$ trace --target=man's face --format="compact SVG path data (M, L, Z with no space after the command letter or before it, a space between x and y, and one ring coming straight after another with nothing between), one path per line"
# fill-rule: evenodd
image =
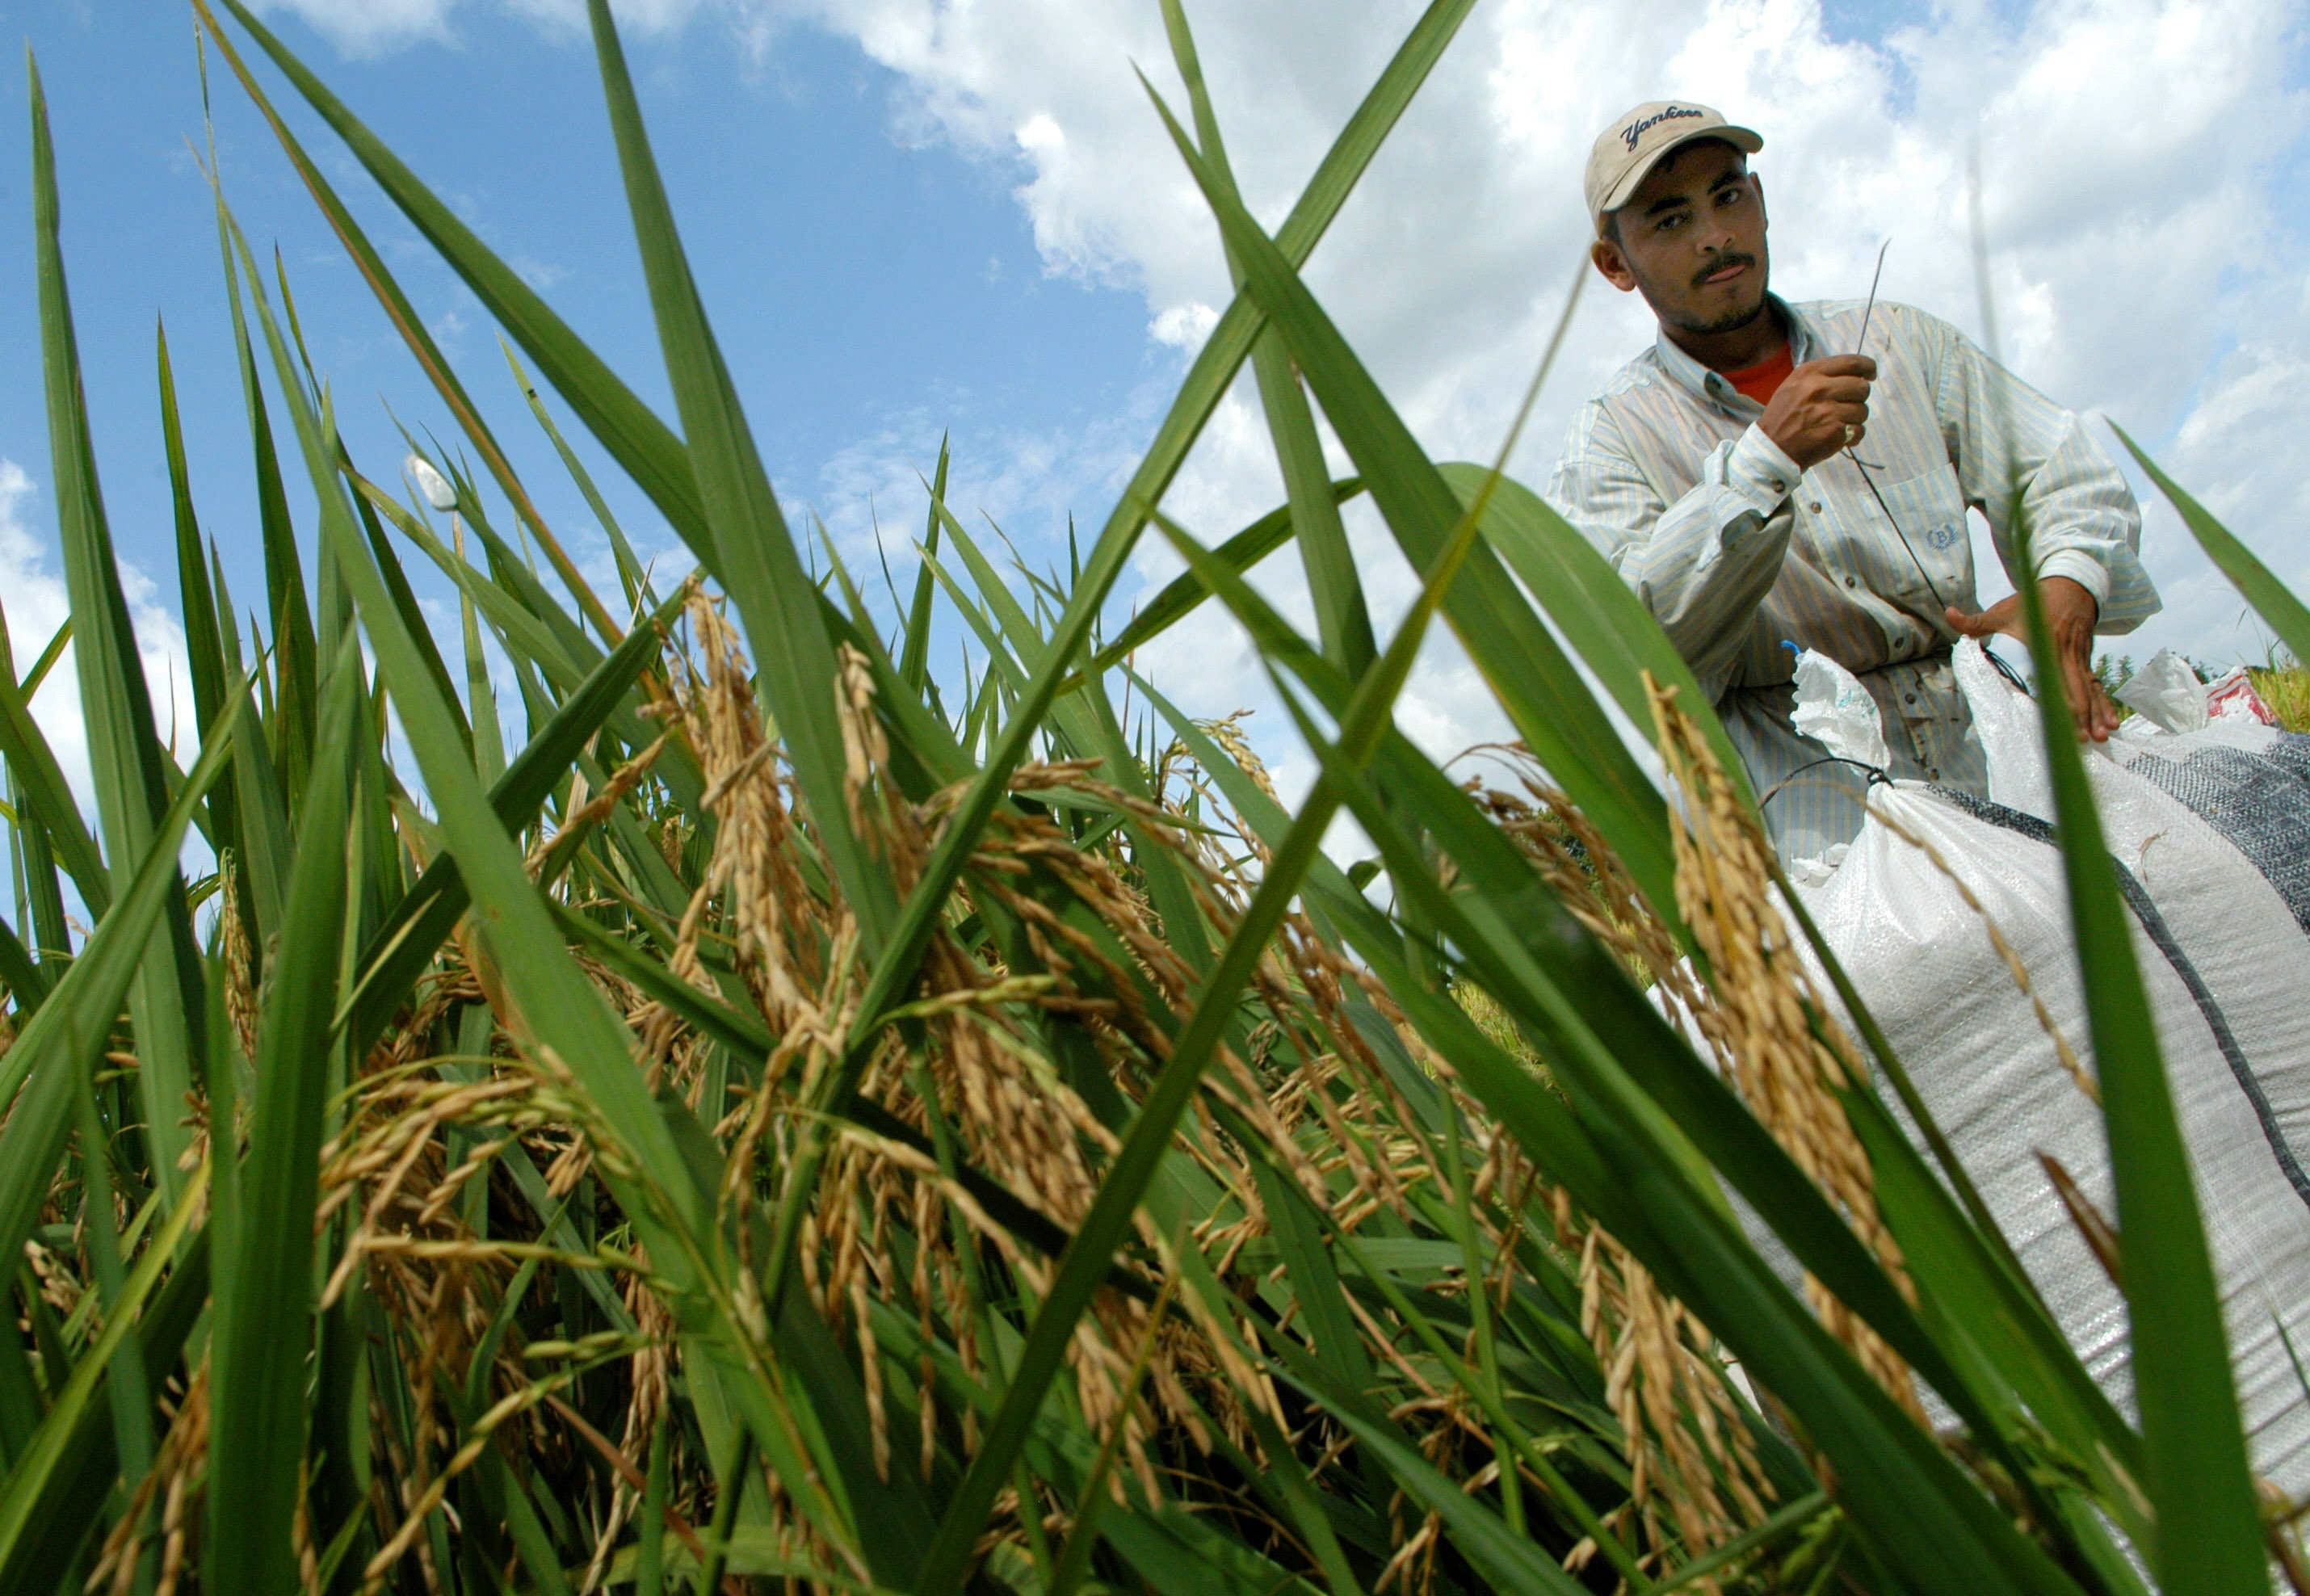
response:
M1766 215L1760 183L1746 170L1745 154L1728 144L1709 140L1679 149L1654 168L1628 203L1613 214L1619 237L1598 239L1592 251L1595 266L1619 288L1639 291L1663 324L1672 331L1704 336L1737 331L1763 311L1768 273Z

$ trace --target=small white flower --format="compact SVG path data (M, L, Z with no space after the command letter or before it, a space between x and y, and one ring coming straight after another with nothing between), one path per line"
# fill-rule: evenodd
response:
M425 459L412 451L405 459L404 468L434 509L443 512L454 511L458 506L456 489Z

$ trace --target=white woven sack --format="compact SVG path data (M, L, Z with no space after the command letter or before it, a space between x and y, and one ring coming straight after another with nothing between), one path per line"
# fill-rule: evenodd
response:
M1907 781L1871 789L1869 823L1826 883L1800 890L2073 1346L2114 1401L2132 1410L2125 1305L2072 1225L2036 1155L2051 1153L2113 1221L2115 1209L2100 1114L2064 1068L2047 1022L2092 1069L2059 854L2044 839L2045 775L2034 711L1967 644L1958 664L1989 759L1994 806ZM2146 889L2162 938L2130 917L2208 1227L2256 1470L2294 1493L2310 1488L2310 1410L2277 1326L2310 1354L2310 1197L2295 1187L2283 1123L2310 1119L2304 1091L2310 1021L2289 999L2310 972L2310 942L2278 890L2217 831L2159 786L2099 752L2088 760L2114 854ZM1984 914L2020 961L2045 1018L2019 985L1984 924Z
M2114 741L2088 750L2086 767L2110 852L2144 887L2222 1016L2277 1135L2269 1138L2282 1169L2309 1201L2310 1120L2310 742L2245 719L2201 719L2196 731ZM1975 643L1958 650L1955 671L1988 749L1993 800L2028 813L2049 817L2053 806L2034 705L1998 674Z

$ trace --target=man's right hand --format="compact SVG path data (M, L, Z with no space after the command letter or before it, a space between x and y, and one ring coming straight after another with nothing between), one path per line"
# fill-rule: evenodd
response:
M1876 374L1876 361L1863 355L1837 355L1798 365L1779 386L1757 425L1802 469L1809 469L1857 441L1865 429L1871 384Z

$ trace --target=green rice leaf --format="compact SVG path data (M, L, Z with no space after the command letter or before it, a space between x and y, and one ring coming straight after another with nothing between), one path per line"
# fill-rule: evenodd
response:
M1446 615L1533 755L1611 843L1655 906L1673 905L1673 869L1663 802L1548 629L1519 594L1488 546L1472 553L1466 580L1446 594ZM1200 184L1254 297L1270 316L1307 377L1408 559L1424 574L1434 569L1451 529L1463 516L1460 502L1298 276L1296 267L1249 216L1230 189L1218 181L1158 99L1176 146Z
M2080 970L2110 1149L2148 1494L2156 1522L2151 1563L2167 1596L2262 1590L2267 1584L2266 1563L2215 1276L2154 1019L2135 958L2131 913L2121 897L2063 690L2063 672L2035 578L2028 525L2016 494L2014 511L2017 584L2022 596Z
M300 796L318 713L318 644L271 422L244 310L228 217L220 186L215 192L221 254L233 320L236 350L250 434L265 565L267 613L272 628L276 707L267 709L268 742L277 760L276 783L286 796ZM261 284L251 279L251 292L262 293Z
M391 596L408 621L430 671L454 707L456 701L452 678L434 643L421 605L388 542L370 501L360 490L363 480L353 468L340 437L334 440L342 471L356 490L352 503ZM499 753L499 768L502 768L502 753Z
M1993 1589L2053 1592L2073 1589L1817 1323L1740 1233L1731 1217L1664 1141L1669 1123L1614 1089L1604 1063L1649 1051L1664 1057L1682 1044L1644 1049L1641 1030L1594 1015L1593 1037L1533 1029L1557 1080L1568 1088L1605 1173L1591 1188L1545 1144L1529 1146L1533 1156L1721 1337L1755 1377L1785 1403L1837 1472L1842 1497L1883 1553L1908 1569L1920 1588L1950 1593ZM1511 917L1477 885L1446 893L1403 867L1418 848L1364 789L1350 791L1356 815L1394 864L1397 880L1457 947L1482 956L1473 973L1512 1012L1540 993L1516 968L1514 943L1538 953L1552 945L1526 911ZM1852 1244L1835 1218L1800 1227L1794 1216L1826 1206L1792 1187L1767 1195L1753 1182L1786 1160L1767 1140L1742 1161L1718 1164L1774 1221L1801 1259L1819 1271L1952 1400L1966 1401L1968 1391L1889 1292L1871 1281L1874 1265L1855 1258L1848 1268L1819 1269ZM1520 1070L1467 1077L1471 1091L1521 1136L1546 1088ZM1560 985L1548 1005L1568 1019L1572 1006ZM1700 1132L1689 1110L1678 1111L1676 1123ZM1736 1098L1717 1113L1748 1118ZM1330 770L1348 762L1319 745Z
M37 966L13 929L0 920L0 980L15 1000L19 1018L28 1018L46 997L51 982Z
M741 1306L717 1206L713 1144L681 1100L655 1097L631 1054L630 1033L567 951L515 840L506 836L455 733L455 724L352 518L322 418L292 389L289 402L320 503L322 528L353 600L468 889L482 945L497 969L524 1044L569 1073L604 1167L604 1177L647 1249L682 1332L693 1395L715 1381L775 1462L799 1512L838 1545L858 1540L860 1522L899 1523L924 1515L913 1480L878 1481L863 1443L864 1406L849 1370L824 1349L825 1326L805 1305L785 1303L764 1337ZM276 367L289 376L289 350L262 299L256 303ZM777 1367L802 1368L803 1405L786 1402ZM894 1555L886 1541L869 1540L860 1551L877 1560Z
M191 491L173 375L164 331L157 332L158 379L164 449L170 485L176 534L181 610L186 638L187 669L197 721L204 725L215 719L239 669L224 657L214 598ZM221 854L229 848L237 855L246 853L229 770L219 781L209 800L212 838Z
M139 1359L147 1388L158 1388L178 1366L183 1347L203 1307L210 1279L208 1232L193 1227L195 1203L179 1202L127 1279L100 1334L73 1367L26 1450L15 1459L0 1488L0 1590L44 1592L56 1589L100 1521L86 1505L109 1490L120 1470L109 1417L102 1400L122 1354ZM187 1182L187 1195L195 1194L205 1177L205 1166Z
M2165 473L2130 435L2113 422L2111 427L2143 470L2167 498L2210 559L2224 573L2297 661L2310 666L2310 612L2272 571L2201 505Z
M0 1100L13 1100L9 1115L0 1128L0 1253L17 1257L46 1198L75 1096L75 1080L95 1068L177 877L176 856L192 814L229 759L232 740L221 716L204 738L201 755L178 791L134 877L0 1061ZM246 692L246 683L226 709L230 716Z
M745 622L760 681L804 801L818 820L818 837L871 950L881 948L890 934L899 907L890 882L864 840L847 826L846 759L838 703L842 671L813 586L803 567L747 426L735 389L706 319L660 179L606 4L588 0L596 51L656 322L720 577Z
M33 820L91 913L100 917L112 898L111 883L100 855L47 739L35 720L26 694L19 689L11 672L0 670L0 757L4 757L18 793L20 817Z
M1324 652L1353 681L1371 664L1378 650L1354 559L1344 530L1306 391L1282 340L1272 329L1262 333L1251 354L1255 379L1284 481L1290 523L1306 571ZM1184 9L1177 0L1164 0L1163 13L1174 59L1188 92L1196 139L1214 182L1234 195L1235 182ZM1244 271L1230 251L1230 269L1238 292L1244 290Z
M491 469L493 476L575 598L607 639L615 642L621 632L534 507L486 423L401 288L348 210L275 110L203 0L195 0L195 10L269 126L399 334ZM238 0L223 0L227 7L300 88L327 93ZM360 128L366 142L404 178L407 171ZM463 239L472 241L472 235L444 209L439 213ZM582 346L556 323L555 326L586 360ZM327 103L342 116L343 108L331 98ZM505 275L519 288L519 278L508 273Z
M169 802L168 757L158 740L143 665L120 579L98 481L62 253L53 151L39 72L28 56L32 129L35 234L42 355L59 534L78 643L74 651L96 799L116 895L125 890L148 851ZM145 1119L143 1175L173 1201L183 1182L178 1163L190 1142L180 1109L199 1070L204 983L180 880L166 893L144 964L131 989L131 1009L140 1058L137 1086Z
M985 826L1000 802L1072 664L1092 637L1098 616L1148 519L1250 351L1263 318L1246 297L1238 295L1208 336L1154 438L1081 568L1073 594L1052 631L1042 670L1012 711L942 833L864 990L841 1063L828 1082L825 1102L847 1097L869 1057L866 1046L911 982L930 933ZM1278 235L1275 246L1293 266L1303 263L1467 13L1473 0L1432 0L1322 161ZM768 1279L772 1296L783 1290L793 1244L815 1182L824 1142L810 1129L777 1219Z
M533 822L547 797L661 647L661 628L672 621L685 596L680 590L654 614L632 628L615 650L569 695L489 791L489 801L503 829L514 834ZM443 854L432 860L383 922L355 963L358 976L345 1001L353 1014L349 1029L356 1045L364 1048L379 1034L412 983L430 961L470 902L455 854Z
M1864 1456L1839 1473L1868 1498L1854 1508L1896 1546L1950 1538L1947 1561L2025 1580L2019 1588L2054 1590L2050 1565L2000 1520L1841 1349L1827 1339L1745 1242L1681 1132L1689 1132L1811 1269L1970 1417L1983 1408L1845 1227L1729 1089L1691 1054L1602 949L1593 947L1498 830L1397 733L1355 755L1333 747L1304 714L1299 729L1389 862L1399 889L1469 961L1481 984L1526 1025L1588 1128L1576 1132L1531 1076L1485 1049L1456 1058L1471 1089L1525 1143L1532 1156L1697 1310L1753 1370L1787 1355L1792 1314L1815 1339L1802 1358L1803 1392L1766 1377L1795 1410L1820 1401L1824 1416L1802 1420L1818 1444L1831 1427ZM1335 694L1343 687L1308 646L1278 646L1284 628L1239 581L1175 534L1175 541L1279 660L1291 658ZM1626 1184L1634 1162L1647 1162L1654 1208L1631 1210ZM1456 859L1456 889L1446 892L1435 877L1433 846ZM1950 1516L1931 1535L1917 1534L1930 1498ZM1430 828L1431 843L1405 836L1397 808ZM1358 950L1385 971L1392 956L1386 945L1364 942ZM1710 1262L1696 1274L1678 1248L1698 1244ZM1747 1275L1734 1290L1724 1273L1735 1258ZM1672 1191L1681 1224L1660 1217ZM1380 786L1396 796L1394 807L1376 798Z
M1478 464L1457 461L1437 468L1464 506L1483 496L1482 525L1487 542L1541 608L1574 653L1590 668L1632 724L1649 726L1652 714L1645 678L1680 690L1679 702L1689 707L1736 789L1750 797L1744 767L1714 712L1698 712L1707 700L1688 666L1651 613L1622 577L1581 533L1530 489Z
M583 463L567 441L512 347L500 339L500 348L533 412L610 543L624 586L630 609L639 610L655 607L646 570Z
M933 612L934 578L927 560L935 555L941 529L940 507L945 500L950 464L948 437L942 435L930 493L932 504L927 515L923 547L925 559L918 568L912 600L908 609L899 668L899 679L919 692L929 687L928 653Z
M37 693L39 687L61 656L64 649L71 639L72 623L68 614L45 647L30 670L26 672L20 683L21 690L28 698ZM4 634L4 627L0 627L0 634Z
M1191 573L1184 573L1159 590L1154 598L1138 609L1114 640L1099 648L1083 672L1068 679L1062 690L1077 686L1084 674L1103 673L1124 664L1136 651L1199 606L1210 595L1208 588ZM1212 554L1238 570L1246 571L1293 539L1294 509L1288 504L1264 515L1214 548ZM1361 478L1350 477L1333 481L1329 487L1335 504L1343 504L1362 491Z
M1393 1480L1425 1508L1440 1515L1452 1530L1455 1546L1469 1557L1492 1590L1571 1596L1586 1589L1522 1535L1512 1531L1498 1515L1436 1469L1394 1426L1375 1421L1345 1389L1301 1370L1290 1376L1326 1401L1326 1410L1380 1457Z
M362 717L359 642L348 631L332 671L307 802L300 815L280 955L274 964L261 1020L248 1151L239 1175L237 1235L217 1259L216 1323L212 1336L213 1401L205 1582L221 1590L286 1590L299 1578L292 1536L306 1430L307 1355L313 1339L314 1220L326 1103L336 1069L334 1016L346 908L349 800L355 785L354 749Z
M1026 1439L1081 1314L1155 1176L1204 1070L1233 1023L1235 1001L1264 956L1266 943L1282 920L1344 796L1328 771L1304 804L1227 941L1165 1063L1146 1094L1031 1325L999 1412L947 1509L916 1579L923 1596L944 1596L962 1584L979 1526ZM1417 602L1385 652L1359 682L1342 719L1340 741L1344 764L1350 768L1379 742L1433 615L1476 543L1473 519L1467 518L1441 552Z
M717 562L683 444L536 295L516 271L497 256L238 0L222 2L414 225L491 310L591 431L664 515L673 527L718 577ZM216 22L204 0L195 0L195 9L328 214L346 214ZM437 383L455 381L374 251L341 232L395 325ZM482 422L460 392L450 403L454 412L473 418L467 432L493 461L499 458L493 443L482 444ZM604 613L595 615L606 638L619 635ZM534 534L544 531L533 511L523 517ZM564 577L584 585L571 569Z

